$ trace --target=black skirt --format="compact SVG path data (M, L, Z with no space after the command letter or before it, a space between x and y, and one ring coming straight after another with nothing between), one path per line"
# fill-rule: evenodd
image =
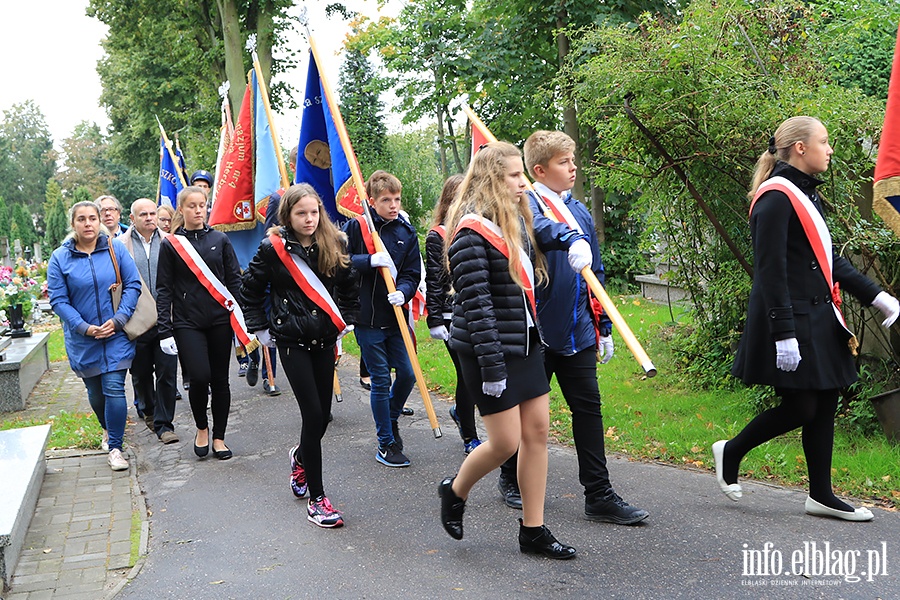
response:
M503 393L498 397L486 395L482 392L482 383L481 370L475 355L458 352L464 384L471 395L482 416L499 413L514 407L527 400L549 393L550 389L544 365L543 350L537 335L533 332L530 336L530 354L526 357L506 356L507 386Z

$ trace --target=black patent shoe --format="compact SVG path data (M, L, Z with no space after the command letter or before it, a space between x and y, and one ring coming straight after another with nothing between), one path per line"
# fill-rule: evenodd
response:
M538 528L526 528L522 523L522 518L518 519L520 526L518 539L521 552L526 553L541 554L550 558L564 560L576 557L576 549L570 546L560 543L553 535L546 526L543 525Z
M444 528L451 537L458 540L463 539L463 529L462 520L465 507L465 501L457 496L452 489L452 484L455 478L447 477L439 484L438 493L441 500L441 521Z

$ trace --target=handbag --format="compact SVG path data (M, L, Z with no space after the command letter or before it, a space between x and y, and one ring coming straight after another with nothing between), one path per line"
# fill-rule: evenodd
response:
M153 328L157 323L158 318L156 304L151 292L140 276L141 284L141 292L134 313L122 328L130 340L134 340ZM109 249L111 259L116 276L116 282L110 286L109 290L114 310L118 310L122 293L122 281L114 249L110 238Z

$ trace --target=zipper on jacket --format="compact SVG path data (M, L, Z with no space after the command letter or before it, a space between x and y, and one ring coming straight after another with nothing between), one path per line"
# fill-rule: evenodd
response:
M87 255L91 270L95 295L95 302L97 309L98 322L103 323L101 309L98 282L96 273L93 262L93 253ZM106 343L107 339L103 339L102 342L101 350L103 357L103 365L104 369L108 363L106 352Z
M580 282L580 274L575 274L576 282L576 288L575 301L572 307L572 328L570 332L570 342L571 350L574 354L576 346L575 334L577 327L577 322L578 308L580 300L580 293L581 289Z

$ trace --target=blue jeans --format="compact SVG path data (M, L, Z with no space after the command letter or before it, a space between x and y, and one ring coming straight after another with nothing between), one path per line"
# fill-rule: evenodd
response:
M125 379L127 370L123 369L106 373L83 379L88 395L89 402L102 428L109 432L109 449L122 449L127 410L127 402L125 394Z
M377 438L380 446L385 447L394 442L392 423L396 423L411 391L415 383L415 378L399 328L380 329L357 325L355 329L356 338L371 378L370 404L376 427ZM397 372L392 386L391 379L391 368Z

